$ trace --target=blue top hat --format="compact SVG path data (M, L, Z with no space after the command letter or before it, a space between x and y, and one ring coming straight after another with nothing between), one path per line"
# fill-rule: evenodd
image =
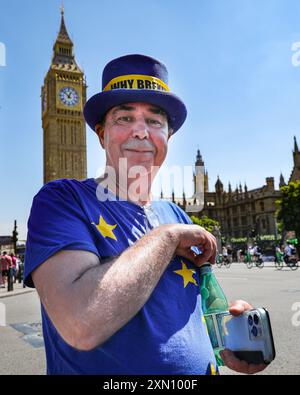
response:
M186 119L187 111L185 106L181 99L169 91L168 85L168 73L165 65L153 58L147 56L136 54L119 57L113 60L106 65L103 71L102 78L102 92L91 97L86 103L84 109L84 117L89 126L95 131L96 124L100 122L107 111L113 107L124 103L133 102L145 102L159 107L167 113L170 127L176 132L182 125Z

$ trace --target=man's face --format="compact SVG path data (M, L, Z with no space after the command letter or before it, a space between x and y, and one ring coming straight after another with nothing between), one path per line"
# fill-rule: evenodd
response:
M106 115L104 126L96 125L96 131L99 137L101 145L106 151L107 165L111 166L118 171L119 163L119 158L127 158L127 168L129 169L134 166L144 166L150 173L152 165L160 167L166 157L168 140L171 133L168 126L167 116L164 111L153 105L139 102L137 103L127 103L112 108Z

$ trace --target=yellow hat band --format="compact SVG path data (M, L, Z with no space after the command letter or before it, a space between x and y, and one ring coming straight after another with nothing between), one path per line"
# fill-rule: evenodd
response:
M117 77L113 79L107 84L103 90L104 91L112 90L117 89L132 89L151 90L170 91L167 85L161 80L155 77L144 75L140 75L134 74L132 75L126 75Z

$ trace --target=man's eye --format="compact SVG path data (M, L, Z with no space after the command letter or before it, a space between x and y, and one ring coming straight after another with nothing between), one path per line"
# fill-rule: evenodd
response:
M163 124L159 121L154 119L149 119L148 122L150 125L157 126L161 127L162 125Z
M126 123L131 122L131 117L129 116L122 116L120 117L116 120L120 123Z

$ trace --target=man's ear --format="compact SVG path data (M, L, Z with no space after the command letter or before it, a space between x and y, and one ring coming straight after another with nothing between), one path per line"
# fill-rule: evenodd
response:
M97 134L101 145L104 150L104 129L103 125L99 124L96 124L95 129L96 134Z
M169 140L173 133L173 129L171 127L168 131L168 140Z

